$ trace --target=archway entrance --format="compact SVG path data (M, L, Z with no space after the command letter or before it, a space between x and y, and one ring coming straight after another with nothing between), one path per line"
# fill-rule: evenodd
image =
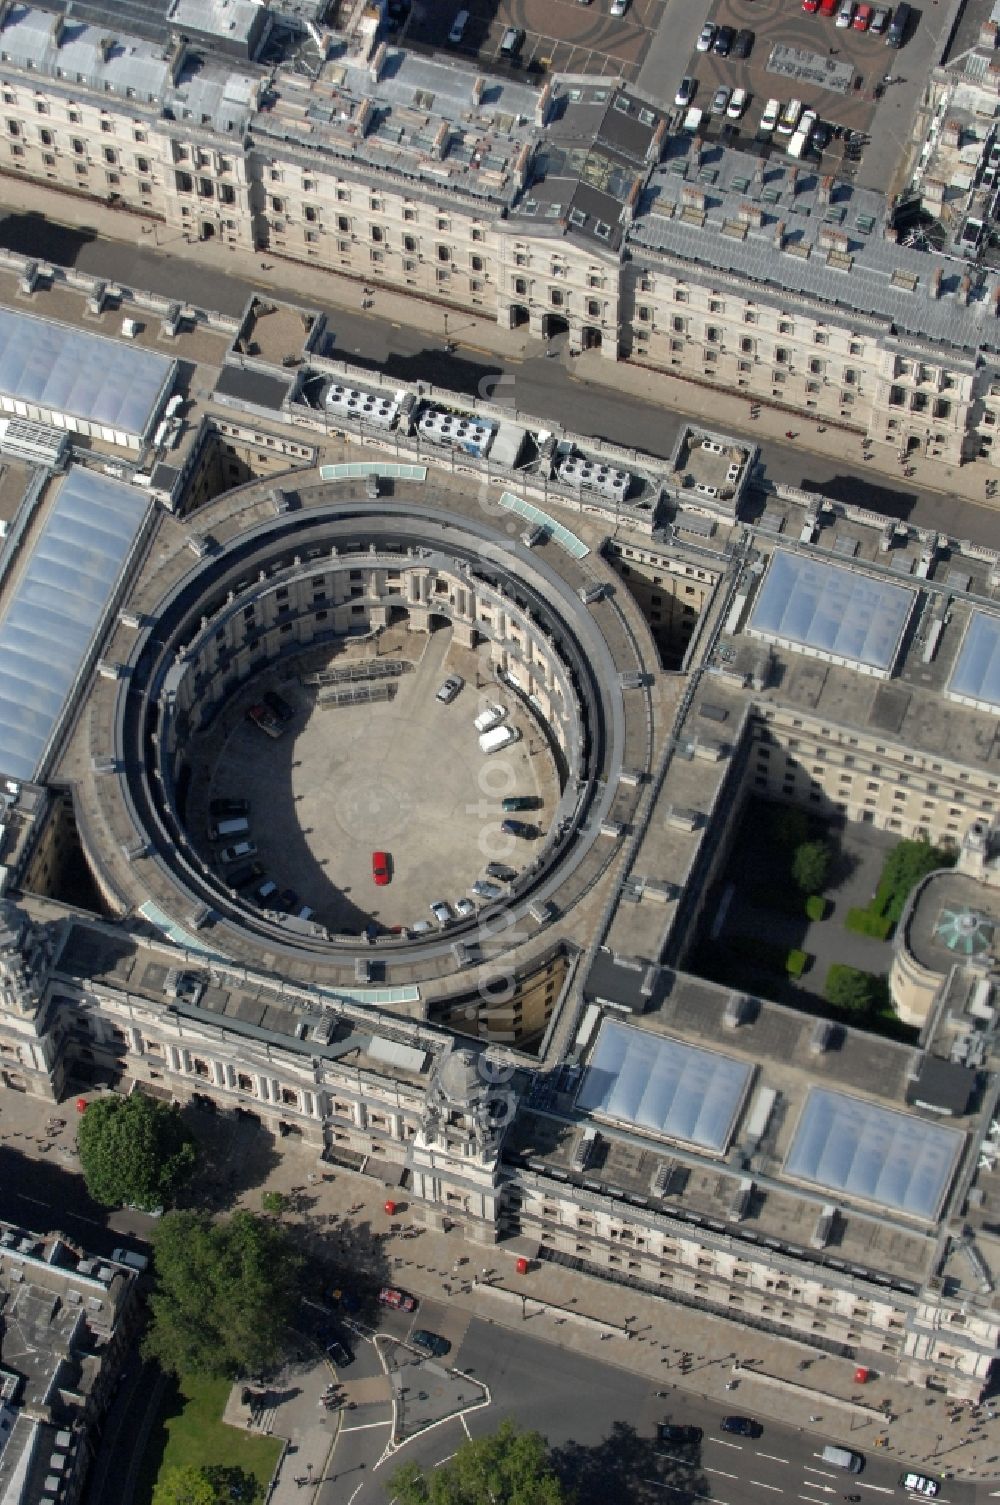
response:
M205 241L212 239L215 234L215 227L213 223L209 221L205 221L201 222L200 240Z
M530 321L529 309L522 305L512 305L509 311L509 327L513 329L527 325Z
M568 333L569 328L568 321L562 315L547 313L542 318L542 334L544 339L552 339Z

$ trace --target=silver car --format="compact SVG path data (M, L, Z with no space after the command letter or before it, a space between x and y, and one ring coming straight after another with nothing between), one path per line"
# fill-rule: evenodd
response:
M430 911L438 925L443 928L449 925L452 921L454 917L451 909L447 902L443 901L434 901L429 905Z
M444 704L449 704L455 699L464 685L464 679L458 675L450 675L444 681L436 692L436 698Z
M502 897L503 891L498 884L485 880L477 880L470 889L470 893L481 900L494 900Z

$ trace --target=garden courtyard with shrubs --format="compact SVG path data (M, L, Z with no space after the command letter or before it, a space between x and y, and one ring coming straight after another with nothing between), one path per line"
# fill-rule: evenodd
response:
M955 856L924 841L905 840L867 825L846 824L835 828L799 809L751 799L746 807L727 863L704 910L699 938L687 965L709 979L850 1024L908 1041L916 1035L892 1010L888 981L895 932L912 889L930 872L952 865Z

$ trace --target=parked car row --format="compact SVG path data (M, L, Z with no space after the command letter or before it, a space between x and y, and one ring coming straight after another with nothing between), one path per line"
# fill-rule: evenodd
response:
M816 13L826 17L835 17L835 26L842 29L852 28L861 32L869 32L873 35L884 35L886 44L894 48L902 47L909 25L912 10L908 3L899 3L894 10L890 6L859 3L855 0L802 0L802 10L807 13Z
M753 31L747 28L737 29L733 27L706 22L702 29L696 44L697 50L704 53L712 52L721 57L733 56L740 59L745 59L749 57L754 45L755 35Z

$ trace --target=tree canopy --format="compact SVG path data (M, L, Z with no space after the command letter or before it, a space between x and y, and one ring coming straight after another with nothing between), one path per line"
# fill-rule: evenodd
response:
M232 1505L254 1505L263 1499L263 1490L255 1476L238 1467L217 1466L203 1467L189 1466L167 1468L158 1480L153 1493L152 1505Z
M155 1286L149 1302L151 1317L143 1351L175 1374L196 1373L224 1377L265 1372L281 1358L287 1343L288 1325L298 1301L298 1283L302 1261L285 1229L273 1220L242 1211L223 1222L214 1222L207 1214L183 1211L167 1214L154 1235Z
M425 1473L418 1464L405 1464L392 1475L389 1492L403 1505L511 1505L570 1505L570 1497L563 1488L552 1466L545 1440L537 1431L519 1431L509 1419L492 1436L470 1440L463 1444L448 1462Z
M820 839L802 843L795 850L791 866L791 877L796 886L807 894L820 894L825 887L831 863L832 853L829 845Z
M877 1001L879 990L879 979L869 973L841 964L832 964L828 970L824 990L826 1001L836 1007L855 1014L868 1013Z
M197 1143L175 1107L135 1091L129 1096L107 1095L90 1102L79 1123L77 1139L81 1165L90 1194L105 1207L130 1205L151 1211L171 1203L181 1185L190 1177L197 1160Z
M921 880L936 870L952 866L955 860L952 853L934 846L925 839L903 839L889 852L884 863L876 896L880 912L895 923L900 920L908 896Z

